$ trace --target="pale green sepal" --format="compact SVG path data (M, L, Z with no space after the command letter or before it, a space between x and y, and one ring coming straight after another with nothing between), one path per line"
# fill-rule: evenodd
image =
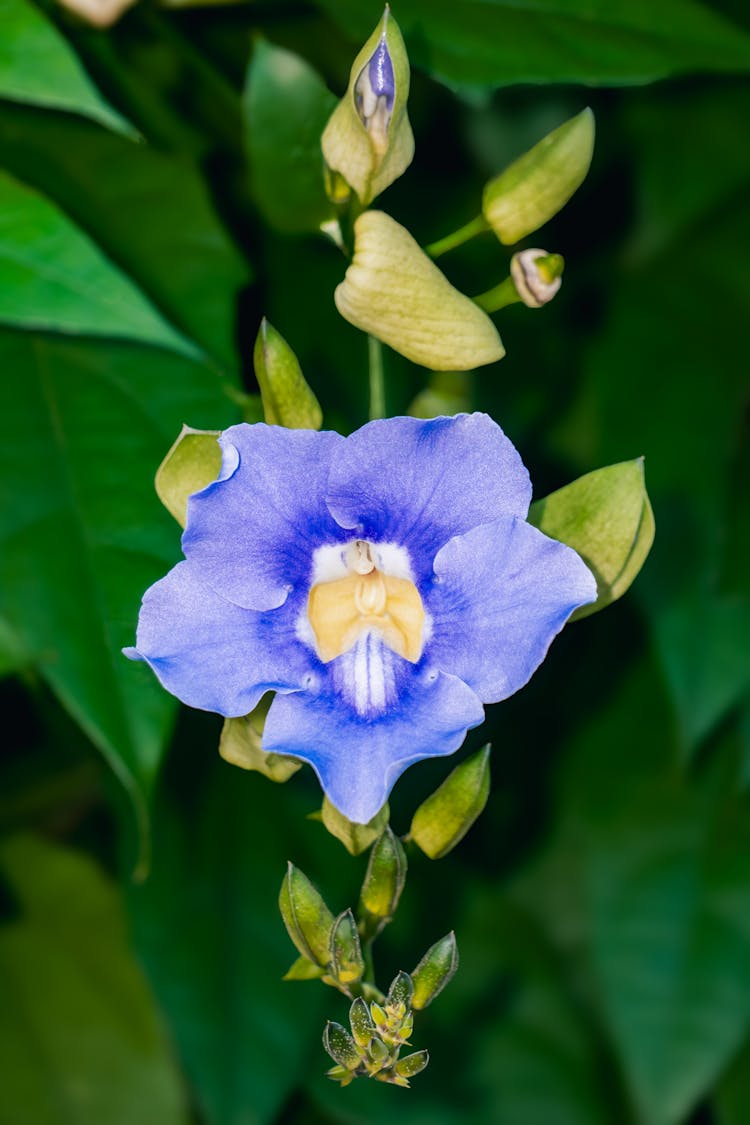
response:
M389 808L387 804L378 812L374 818L365 825L351 822L339 812L326 796L323 802L320 817L328 832L342 842L351 855L358 855L365 851L382 832L389 819Z
M386 6L382 19L353 62L347 92L334 111L323 133L321 141L324 159L329 168L340 175L356 192L362 204L367 205L406 170L414 156L414 139L407 113L410 73L406 49L397 23ZM391 59L395 83L395 94L385 148L369 133L357 110L355 88L358 79L377 49L384 34Z
M587 616L609 605L624 594L639 572L653 543L655 528L653 514L645 486L643 459L639 458L593 471L533 504L527 519L547 535L572 547L590 568L597 581L598 596L594 603L582 607L572 615L572 620Z
M325 974L325 969L310 960L304 956L300 956L291 966L282 979L285 981L302 981L319 979Z
M256 341L254 351L254 365L256 377L260 388L266 423L292 428L319 430L322 422L322 411L316 398L305 379L295 354L280 334L263 317Z
M424 1049L413 1053L398 1060L394 1068L396 1073L403 1078L411 1078L425 1069L429 1062L429 1055L428 1050Z
M442 858L460 842L484 809L490 790L490 745L486 746L457 766L435 792L422 803L414 814L409 836L430 859Z
M333 1060L348 1071L354 1071L363 1059L353 1039L342 1025L329 1020L323 1032L323 1046Z
M365 968L357 926L351 909L346 909L335 921L331 934L329 947L331 972L338 983L346 986L361 979L364 974Z
M184 529L187 518L187 504L189 496L205 487L217 478L221 467L222 456L218 440L221 432L199 430L183 425L181 432L157 470L155 478L155 490L162 503Z
M469 298L455 289L404 227L383 212L368 211L359 216L354 225L355 242L354 255L343 282L335 290L335 301L340 314L352 324L382 341L412 361L434 370L468 370L499 360L505 352L494 324Z
M290 938L302 956L324 968L328 966L330 957L329 952L331 933L335 920L320 894L310 881L300 870L289 863L279 896L279 907Z
M452 931L429 949L411 975L414 987L411 1005L414 1010L421 1010L427 1007L450 981L458 968L458 952L454 933Z
M485 186L483 198L483 215L502 243L509 245L514 244L542 226L562 209L586 177L592 159L595 133L594 114L587 108L552 132Z
M266 718L273 697L272 693L267 693L253 711L246 716L225 719L219 745L219 753L224 760L243 769L259 772L274 782L284 783L301 768L301 762L292 757L262 750L261 741Z
M407 870L407 862L402 844L390 827L386 826L382 834L373 846L369 858L367 870L360 894L360 914L367 933L362 936L372 936L371 931L377 932L394 914L405 882Z

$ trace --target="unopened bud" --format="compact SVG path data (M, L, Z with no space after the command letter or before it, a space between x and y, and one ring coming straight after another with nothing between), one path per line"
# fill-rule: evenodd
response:
M303 429L320 429L322 421L322 411L314 394L307 383L295 354L283 338L264 317L256 339L254 351L254 365L256 377L260 388L266 422L270 424Z
M301 768L301 762L292 757L263 750L261 744L266 717L273 697L273 693L267 693L249 716L225 719L219 745L219 753L225 761L244 769L260 772L270 780L281 783L285 782Z
M456 767L437 790L421 804L414 814L409 835L427 856L433 859L441 858L450 852L464 836L484 809L488 797L490 784L489 755L490 747L486 746Z
M394 1069L399 1076L406 1078L412 1077L424 1070L429 1062L429 1054L427 1050L420 1050L402 1058L396 1064Z
M365 968L356 923L352 912L349 908L337 918L332 929L330 939L330 961L332 974L340 984L345 985L360 980L364 973Z
M411 975L414 987L411 1005L414 1010L422 1010L432 1002L452 978L458 968L458 953L454 933L451 932L428 950Z
M529 249L513 254L510 267L512 280L520 298L529 308L538 308L549 302L556 294L561 287L564 261L561 255L553 254L541 249Z
M393 980L390 986L386 1002L388 1007L398 1011L402 1017L410 1006L413 990L413 984L411 978L407 973L400 971Z
M329 833L341 841L350 853L356 856L365 851L382 832L389 819L389 808L387 802L371 821L364 825L349 821L325 796L322 807L321 814L322 822Z
M300 953L311 961L323 967L327 966L330 958L329 947L334 918L320 894L310 881L300 870L290 863L279 895L279 907L290 938Z
M394 914L406 879L407 865L406 857L400 841L388 825L372 848L360 895L360 912L367 931L367 937L372 937Z
M502 243L512 245L538 229L562 209L583 181L588 171L593 153L595 127L593 113L587 108L547 136L486 185L483 198L483 215Z
M344 1027L336 1022L328 1021L323 1033L323 1044L326 1051L335 1062L349 1071L355 1070L362 1061L362 1057L354 1041Z
M404 172L413 159L414 141L406 110L409 88L409 66L404 42L397 24L386 7L383 18L354 61L346 94L334 111L324 131L321 142L326 165L354 188L362 203L366 205Z
M349 1014L350 1024L353 1038L359 1047L366 1048L374 1036L376 1030L367 1004L362 997L357 997L352 1003Z

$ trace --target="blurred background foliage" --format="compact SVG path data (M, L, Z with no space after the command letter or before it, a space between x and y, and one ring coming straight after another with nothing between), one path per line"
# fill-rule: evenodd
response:
M239 419L238 391L253 389L251 346L264 313L293 346L325 411L325 425L347 431L366 421L366 340L336 315L331 295L345 264L331 243L297 231L291 213L315 217L315 176L284 135L291 114L264 92L272 44L296 53L324 79L299 66L315 138L346 83L351 60L381 14L372 0L331 0L162 8L142 0L108 30L94 28L59 6L0 0L0 342L1 362L0 663L4 734L0 758L0 1122L4 1125L241 1125L405 1122L409 1125L746 1125L750 1117L750 481L748 352L750 209L750 13L741 0L549 0L402 0L395 6L414 68L410 111L418 144L414 166L378 203L427 243L477 214L483 182L586 103L597 113L597 150L588 182L535 242L567 258L563 291L544 311L515 306L496 317L509 355L453 388L466 405L491 412L521 449L539 496L600 465L644 455L658 531L654 552L631 594L609 611L567 629L528 688L495 709L459 756L492 738L494 788L485 814L456 852L437 863L415 856L398 920L383 940L381 975L412 966L426 945L455 927L463 966L419 1029L434 1062L409 1093L361 1081L342 1092L323 1078L322 1017L344 1018L347 1002L310 985L280 982L293 954L275 905L286 859L300 861L337 911L354 897L364 866L306 816L321 798L308 770L281 787L218 759L219 718L178 711L145 667L126 663L142 591L179 557L179 531L153 493L153 473L183 424L217 430ZM440 262L455 283L477 293L505 276L508 256L490 235ZM414 807L448 772L440 760L412 768L392 796L392 823L404 832ZM405 413L427 375L389 352L387 366L389 411Z

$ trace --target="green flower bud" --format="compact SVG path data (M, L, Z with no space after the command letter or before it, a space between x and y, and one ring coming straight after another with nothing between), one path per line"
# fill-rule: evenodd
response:
M468 831L485 807L490 787L489 744L455 768L437 790L421 804L414 814L409 835L427 856L434 860L449 853Z
M383 212L368 211L358 217L354 227L355 240L354 255L343 282L335 290L336 306L343 317L355 326L379 339L412 361L434 370L467 370L500 360L505 352L494 324L469 298L455 289L415 241L407 230Z
M409 1078L414 1076L426 1068L429 1062L429 1055L428 1051L423 1049L404 1057L397 1062L394 1069L398 1075L405 1078Z
M388 825L372 848L365 877L360 894L360 914L364 923L366 932L363 936L371 937L388 922L395 912L406 879L407 865L406 857L400 841Z
M555 296L561 285L564 260L560 254L548 254L545 250L533 248L513 254L510 267L512 281L522 302L531 308L538 308L547 303Z
M330 834L340 840L352 855L358 855L365 851L382 832L384 827L388 823L389 813L389 808L387 803L368 824L364 825L351 822L338 811L326 797L323 802L321 813L322 822Z
M335 1062L349 1071L353 1071L361 1064L362 1056L354 1041L344 1027L336 1022L328 1021L323 1033L323 1044L326 1051Z
M362 997L357 997L353 1002L350 1009L349 1017L352 1035L357 1045L362 1048L367 1048L375 1035L376 1031L367 1003Z
M593 112L587 108L547 136L486 185L483 197L483 215L502 243L510 246L539 228L560 211L584 180L592 160L595 128Z
M279 900L279 907L290 938L300 953L309 960L323 967L328 966L331 932L334 925L334 918L318 891L301 871L289 862L287 873L282 884Z
M326 165L354 188L362 204L366 205L404 172L414 156L414 140L406 109L409 89L409 65L405 47L398 25L386 5L382 19L354 61L346 94L334 111L323 133L321 142Z
M187 504L189 496L205 487L217 478L221 467L221 449L217 441L221 431L202 431L183 425L181 432L158 468L155 479L155 488L160 501L184 529L187 518Z
M332 974L340 984L347 985L361 979L365 970L365 964L363 959L357 927L352 911L348 909L337 917L330 935L330 961Z
M400 971L391 983L386 1001L387 1007L398 1013L402 1019L406 1011L410 1007L413 990L413 984L411 978L407 973Z
M285 782L301 768L301 763L292 757L262 750L261 743L266 718L274 693L266 693L256 708L245 717L225 719L219 745L219 753L225 761L244 769L259 772L271 780L280 783Z
M413 981L414 989L411 1006L416 1010L422 1010L432 1002L452 978L458 967L458 953L454 933L450 932L428 950L411 975Z
M264 317L256 339L254 351L254 369L261 393L266 423L293 428L320 429L322 421L322 411L315 396L306 381L296 356L284 339Z
M375 1073L391 1060L391 1051L382 1040L376 1038L372 1040L369 1049L369 1054L372 1064L370 1068L371 1073Z

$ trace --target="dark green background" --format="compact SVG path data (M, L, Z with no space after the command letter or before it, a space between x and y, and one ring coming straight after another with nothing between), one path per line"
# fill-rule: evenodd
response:
M606 612L568 628L525 691L494 709L458 756L492 738L493 790L486 812L455 854L435 863L414 855L399 917L377 948L381 976L413 966L429 943L455 927L463 965L450 987L417 1023L415 1046L429 1046L433 1063L408 1092L362 1081L342 1092L323 1078L322 1020L345 1017L345 1000L317 985L280 982L293 956L275 901L287 858L302 866L338 912L353 901L364 866L306 816L321 798L307 770L282 787L219 760L217 717L177 712L145 668L126 663L118 650L132 641L141 592L179 557L179 530L154 496L153 473L183 423L216 430L240 418L236 389L254 390L249 356L264 313L293 346L332 426L347 431L367 420L366 341L336 315L331 296L345 262L324 239L270 227L308 225L318 206L308 152L332 101L311 77L306 145L287 145L294 108L245 85L252 52L257 82L265 41L298 52L340 96L352 57L381 14L370 0L271 3L170 11L143 2L106 33L27 0L0 0L0 489L0 694L4 734L0 756L0 1124L5 1125L241 1125L404 1121L408 1125L746 1125L750 1117L750 605L748 325L750 321L750 16L740 0L401 1L394 6L414 67L410 111L418 145L413 168L377 202L427 243L475 215L485 180L586 103L597 113L597 146L590 177L563 213L530 241L567 257L563 291L544 311L515 307L496 317L509 355L466 381L472 407L489 410L521 450L539 497L590 469L643 454L658 530L653 553L631 594ZM505 275L507 253L489 236L444 260L451 280L477 293ZM415 766L396 787L393 826L405 832L414 806L446 775L445 761ZM404 413L427 376L388 352L388 407ZM280 184L279 153L298 163Z

